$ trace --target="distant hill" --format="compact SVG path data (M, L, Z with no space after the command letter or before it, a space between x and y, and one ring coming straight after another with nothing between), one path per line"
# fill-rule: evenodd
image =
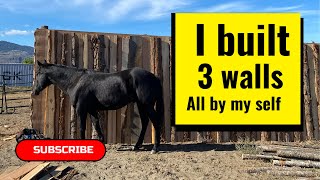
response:
M34 53L34 48L30 46L26 46L20 45L13 43L5 41L0 41L0 63L20 63L27 57L32 57Z

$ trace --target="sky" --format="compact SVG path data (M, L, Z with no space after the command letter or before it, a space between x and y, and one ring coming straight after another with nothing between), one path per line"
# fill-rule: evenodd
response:
M47 25L51 29L82 31L115 33L136 34L143 34L165 36L171 36L171 18L170 14L176 12L300 12L304 20L304 42L320 42L320 5L319 0L167 0L169 1L161 0L0 0L0 40L8 41L23 45L34 46L34 31L43 25Z

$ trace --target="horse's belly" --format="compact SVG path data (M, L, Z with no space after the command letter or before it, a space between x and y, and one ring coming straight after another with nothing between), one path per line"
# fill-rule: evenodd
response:
M130 97L125 96L121 96L121 97L111 99L107 99L103 101L100 101L101 106L100 109L109 110L115 110L119 109L123 107L129 103L133 101L132 100Z

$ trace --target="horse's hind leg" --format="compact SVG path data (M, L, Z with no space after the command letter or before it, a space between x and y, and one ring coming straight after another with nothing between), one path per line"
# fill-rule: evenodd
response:
M87 112L85 108L82 108L78 105L76 109L76 111L80 121L80 137L81 139L85 139L85 135L86 125Z
M153 148L151 152L153 154L157 152L158 152L158 148L160 144L161 128L161 123L160 121L161 119L151 105L148 109L148 113L149 117L152 122L155 129L156 136L155 139L155 143Z
M104 138L102 132L99 120L99 116L98 112L90 112L91 118L91 120L95 129L97 132L99 141L104 142Z
M140 116L142 126L140 134L138 140L136 144L133 148L133 150L138 150L142 145L146 131L148 124L149 120L147 114L147 112L145 108L141 103L137 103L138 108Z

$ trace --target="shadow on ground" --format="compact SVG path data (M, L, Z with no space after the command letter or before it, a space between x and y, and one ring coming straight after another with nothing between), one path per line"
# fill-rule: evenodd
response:
M161 144L161 146L159 148L160 153L164 152L168 153L173 152L196 152L215 151L232 151L236 150L236 148L235 144L211 144L199 143L197 144ZM152 144L148 145L143 145L140 151L151 151L151 150L153 146ZM124 146L126 145L119 147L118 151L131 151L130 146Z

